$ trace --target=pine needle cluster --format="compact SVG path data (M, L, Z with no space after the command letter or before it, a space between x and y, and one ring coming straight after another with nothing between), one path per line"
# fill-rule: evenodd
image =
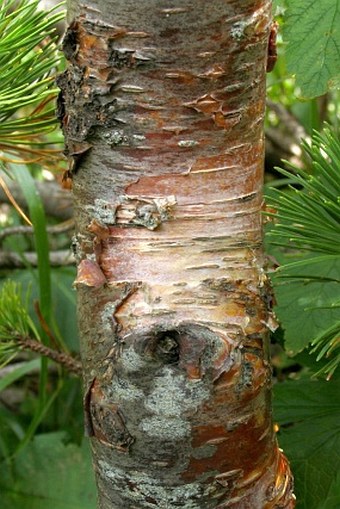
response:
M60 57L57 51L55 25L62 19L64 14L53 9L49 11L43 11L38 8L39 0L2 0L0 6L0 161L7 162L16 162L18 157L26 162L47 161L61 151L49 147L49 141L43 136L56 127L55 110L55 99L57 92L54 82L54 75L60 62Z
M310 160L310 171L305 171L287 163L288 168L293 171L278 169L280 173L289 178L292 183L289 190L272 189L271 194L268 198L269 206L276 211L269 214L274 220L274 226L268 234L268 239L271 244L282 248L287 251L293 250L299 261L283 264L276 271L275 275L280 281L285 280L286 284L299 278L298 271L304 274L303 270L310 262L312 258L326 264L331 259L339 259L340 253L340 142L338 136L327 126L322 133L314 132L311 143L304 142L303 147ZM330 378L340 363L340 319L310 340L310 353L317 353L317 360L326 359L328 360L317 374L322 374ZM310 274L309 279L318 280L324 284L325 292L327 291L327 284L335 282L334 278L330 279L316 275ZM340 308L340 300L330 303L328 307L332 309ZM336 282L340 284L340 277Z

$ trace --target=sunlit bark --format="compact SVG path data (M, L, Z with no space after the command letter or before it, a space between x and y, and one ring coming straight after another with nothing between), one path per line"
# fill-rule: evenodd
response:
M59 105L73 180L77 229L75 244L78 267L77 283L82 356L84 372L86 425L91 438L99 495L100 509L178 508L195 509L269 509L294 507L289 468L277 445L271 418L271 372L268 353L268 330L273 322L269 307L270 293L263 267L261 219L263 156L263 128L266 58L272 11L270 0L95 0L70 3L70 25L63 46L69 62L68 70L58 79L62 92Z

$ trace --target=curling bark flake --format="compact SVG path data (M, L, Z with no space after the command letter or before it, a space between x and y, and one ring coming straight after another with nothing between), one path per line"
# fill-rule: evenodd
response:
M61 89L59 108L73 180L77 230L74 242L78 266L79 323L84 374L86 426L91 439L101 509L183 508L190 509L267 509L295 507L288 462L278 449L271 418L271 371L268 355L268 330L272 320L268 302L269 289L263 269L261 221L265 74L271 15L269 0L86 0L70 3L70 24L63 45L69 66L58 82Z

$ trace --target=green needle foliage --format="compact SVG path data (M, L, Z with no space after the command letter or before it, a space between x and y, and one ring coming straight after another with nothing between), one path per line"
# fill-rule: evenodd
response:
M279 168L278 171L293 181L296 187L291 187L291 193L274 189L272 190L273 194L269 199L270 205L277 209L277 213L273 215L275 219L275 227L269 234L270 242L275 245L287 248L288 242L290 247L315 253L325 253L340 256L340 142L327 127L322 134L314 132L311 147L304 141L302 146L311 159L312 173L308 173L286 162L294 173Z
M26 159L39 160L44 154L44 146L47 142L41 136L55 127L56 123L53 101L57 93L54 83L54 75L59 62L55 41L56 37L55 30L56 23L62 19L64 14L53 9L47 12L38 9L39 0L1 0L0 6L0 159L7 161L6 155L11 153L18 154Z
M340 321L334 318L340 305L338 299L333 298L336 290L338 296L340 279L336 268L340 261L340 140L327 126L322 133L314 132L311 144L303 143L304 149L311 161L311 172L304 171L287 163L294 173L281 169L277 170L294 182L289 190L272 189L267 201L277 212L270 214L274 219L274 226L267 236L270 244L282 247L285 253L293 253L297 261L283 264L275 272L272 279L277 292L278 302L277 312L284 328L288 328L288 345L293 354L311 344L310 353L318 352L317 361L324 359L322 367L316 374L322 374L330 378L340 362ZM301 319L312 334L305 342L301 341ZM289 328L296 331L295 341L299 343L299 348L294 348L294 338L289 337ZM304 298L294 300L301 290L303 285ZM318 291L318 300L314 298ZM289 294L293 305L289 301Z
M27 291L25 296L22 295L22 290L21 285L8 279L3 285L0 292L0 367L9 362L18 352L20 348L17 340L30 337L40 338L33 321L28 313L28 309L31 292Z
M316 337L312 342L312 346L311 353L318 352L317 361L321 360L322 358L331 359L316 375L324 373L329 380L340 363L340 321L337 321L336 323ZM340 308L340 305L335 307Z

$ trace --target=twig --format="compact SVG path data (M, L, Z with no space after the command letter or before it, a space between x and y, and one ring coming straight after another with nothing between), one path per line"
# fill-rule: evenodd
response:
M2 188L6 196L9 201L17 211L29 225L33 225L32 224L30 220L26 215L17 202L10 191L4 179L0 176L0 185Z
M45 333L49 338L51 342L51 343L56 349L58 347L58 343L51 330L45 319L42 314L41 311L39 303L37 300L34 300L34 308L38 318L40 324Z
M307 133L304 128L292 113L280 104L267 100L266 103L268 108L272 110L277 116L280 122L282 122L287 129L293 136L295 140L295 143L300 144L301 140L308 137Z
M282 165L282 160L286 160L300 168L304 166L303 155L301 144L301 139L308 139L308 135L303 127L290 111L284 107L267 99L267 108L274 112L278 119L279 125L275 127L266 127L266 167L271 170L273 167Z
M28 265L37 267L37 254L34 252L26 252L19 254L15 252L9 251L0 251L0 268L24 268ZM51 251L49 254L50 266L67 266L75 264L74 254L69 250L60 250L58 251Z
M33 226L9 226L3 229L0 233L0 242L5 238L11 235L33 235L34 230ZM64 233L70 231L74 229L74 219L67 219L67 220L62 222L62 223L46 227L47 233L55 234Z
M55 181L46 181L42 182L36 181L35 185L43 203L46 214L52 217L57 217L61 219L68 219L72 217L73 213L72 194L64 189ZM27 205L21 189L17 182L9 178L1 171L0 175L5 182L11 194L20 207L26 210ZM8 203L9 199L1 187L0 192L0 202Z
M4 228L0 233L0 241L4 239L5 237L13 235L20 235L18 234L26 235L30 235L34 234L34 228L31 226L25 226L19 225L21 226L16 226ZM73 230L74 228L74 219L69 219L63 222L56 225L46 227L47 232L51 234L58 234Z
M64 352L59 352L44 345L38 341L29 337L20 337L16 339L18 343L23 349L32 351L49 358L55 362L65 367L68 371L80 376L82 372L82 367L80 362L73 357L69 355Z

